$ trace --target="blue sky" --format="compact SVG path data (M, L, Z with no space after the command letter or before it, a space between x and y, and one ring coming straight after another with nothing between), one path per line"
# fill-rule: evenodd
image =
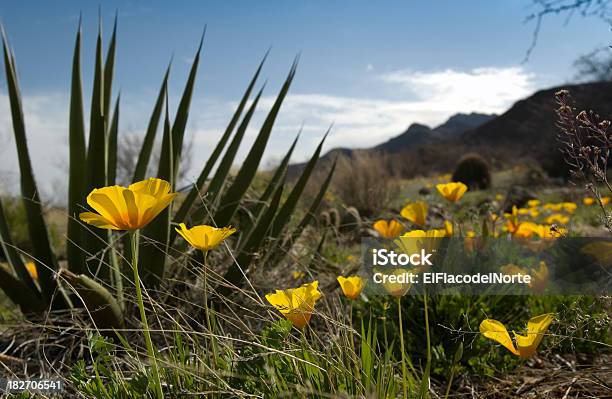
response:
M418 2L414 1L325 1L184 1L176 3L164 1L105 1L102 6L103 30L108 41L115 9L120 17L115 87L122 92L121 134L142 134L168 59L174 57L171 85L171 110L176 104L204 24L208 27L188 133L193 136L195 165L203 162L230 117L232 109L265 51L273 48L262 75L269 80L262 109L249 136L253 136L296 54L302 53L297 76L265 157L269 163L280 156L303 123L305 131L295 161L304 160L332 121L335 125L326 148L341 146L357 147L373 145L397 134L415 121L436 126L457 111L502 112L517 100L538 89L565 83L574 75L572 63L579 55L612 42L609 26L597 19L572 18L567 24L564 16L552 16L544 21L537 47L528 62L521 63L532 39L533 23L525 24L525 17L535 10L528 0ZM33 2L3 2L0 6L0 18L14 47L24 99L30 144L39 180L61 180L66 144L67 109L71 56L79 13L83 12L83 68L85 93L90 90L99 1ZM0 79L0 173L15 180L14 156L4 78Z

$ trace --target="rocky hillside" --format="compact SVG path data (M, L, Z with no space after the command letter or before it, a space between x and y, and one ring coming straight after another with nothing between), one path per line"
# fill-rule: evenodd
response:
M460 157L469 152L478 152L486 158L495 166L503 166L519 161L533 160L539 164L552 176L565 176L566 169L558 147L554 93L561 89L568 89L575 101L577 110L592 110L605 118L612 118L612 82L597 82L574 85L566 85L539 91L527 98L519 101L500 116L474 113L455 115L443 124L434 128L415 123L401 134L372 148L355 150L345 148L332 150L321 158L320 165L325 168L339 154L350 157L361 152L385 153L395 157L398 161L405 160L414 164L411 174L426 174L434 172L449 172ZM302 169L303 164L290 165L289 176L294 176Z

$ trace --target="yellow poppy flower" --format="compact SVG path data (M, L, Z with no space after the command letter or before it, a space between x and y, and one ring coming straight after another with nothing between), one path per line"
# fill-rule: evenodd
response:
M570 219L569 216L564 215L559 213L556 213L549 216L544 221L548 224L553 224L558 223L563 225L568 223Z
M495 200L498 201L502 201L504 198L505 197L501 194L496 194L495 196Z
M586 197L582 199L584 205L589 206L594 204L595 203L595 199L591 197Z
M322 295L318 288L318 281L305 284L297 288L282 290L278 290L274 293L267 294L266 299L272 305L296 327L301 328L305 327L310 321L314 308L316 302Z
M534 199L532 200L527 201L527 206L531 208L536 207L540 205L540 200Z
M305 272L296 270L292 272L292 276L294 280L297 280L304 277L305 276Z
M147 225L161 212L167 207L177 194L171 192L170 182L155 178L150 179L132 184L126 188L121 186L110 186L92 190L87 199L87 203L98 213L88 212L83 212L79 216L82 221L99 228L117 230L137 230Z
M365 286L365 281L362 277L358 276L352 276L348 277L338 276L337 280L345 296L350 299L353 300L357 299Z
M601 198L601 202L604 206L609 204L611 199L611 198L606 196Z
M38 280L38 274L37 269L35 263L30 261L31 262L26 262L25 267L30 275L34 280Z
M543 205L544 209L546 209L555 212L560 212L563 208L563 207L562 203L548 203Z
M452 202L456 202L460 200L468 189L468 188L464 183L458 182L449 182L451 183L440 184L436 185L437 190L444 198Z
M518 215L518 208L515 206L512 207L512 212L510 213L504 213L504 217L506 218L506 230L513 234L518 228L520 223L519 224Z
M409 255L412 254L417 253L423 250L427 253L432 253L437 249L441 242L441 239L447 236L445 229L434 229L432 230L414 230L405 233L395 241L396 244L402 252Z
M412 203L405 206L400 212L401 216L405 218L415 224L422 227L425 226L428 210L428 205L424 202L420 201L418 202Z
M554 319L553 314L545 314L531 318L528 322L526 335L521 335L514 332L516 347L506 328L501 322L491 319L486 319L481 322L480 327L480 331L485 337L493 340L501 344L512 353L523 358L528 358L534 354L548 328Z
M493 213L492 213L488 216L490 216L490 220L494 223L499 219L499 214Z
M385 290L391 295L397 298L404 296L410 289L411 285L410 281L399 282L396 280L391 280L387 276L400 276L405 273L418 273L417 269L412 270L401 268L390 270L385 270L383 273L383 277L384 279L382 284Z
M188 229L184 223L181 223L176 230L190 245L197 249L204 251L208 251L217 247L221 242L234 233L237 229L230 227L216 228L216 227L205 225L199 225Z
M393 219L389 221L383 220L379 220L374 223L373 227L382 237L390 239L396 238L403 230L403 226L397 221Z
M573 202L564 202L560 204L562 205L561 206L564 211L571 214L572 213L577 209L577 204Z
M525 268L516 265L510 264L501 267L500 269L503 274L510 275L514 275L520 273L524 275L531 275L531 281L528 285L533 291L539 293L543 292L548 284L549 276L549 270L546 263L542 260L539 265L539 269L533 269L529 270Z
M444 223L444 229L447 237L451 237L453 235L454 229L453 223L447 220L445 220Z

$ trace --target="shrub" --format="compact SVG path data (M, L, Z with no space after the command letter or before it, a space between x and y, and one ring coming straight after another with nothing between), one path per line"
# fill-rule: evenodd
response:
M452 176L452 181L458 182L462 182L467 185L471 191L475 190L486 189L491 186L491 177L489 163L479 155L475 154L467 154L459 160L459 161Z
M357 209L362 216L370 217L379 213L388 207L397 192L397 186L394 178L389 169L386 155L362 153L355 153L350 157L340 158L333 182L333 190L346 206L351 206Z

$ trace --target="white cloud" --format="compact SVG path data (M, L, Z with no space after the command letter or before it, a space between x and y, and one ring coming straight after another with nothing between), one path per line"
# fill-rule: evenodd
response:
M290 92L280 112L262 166L271 158L277 159L283 155L302 125L303 132L294 157L295 161L301 161L310 156L317 143L332 123L333 129L326 143L326 149L340 146L349 147L365 147L380 143L404 131L409 124L417 122L435 126L457 112L503 112L514 102L533 93L535 87L534 76L520 67L503 68L479 68L467 71L449 69L430 72L404 70L373 76L383 93L389 88L393 89L395 98L404 93L405 99L393 99L379 95L368 95L361 97L338 96L325 93L298 93ZM68 97L66 93L42 93L24 96L24 109L31 156L37 178L48 191L60 181L65 181L67 159ZM187 135L193 135L194 179L216 144L232 114L237 103L228 101L214 101L205 97L194 97ZM18 169L8 102L5 94L0 94L0 176L14 183L7 188L14 192L18 185ZM144 132L153 105L154 95L144 93L132 95L126 93L122 96L120 134ZM276 92L261 98L259 109L251 124L237 160L243 159L275 98ZM171 95L171 105L175 105L178 95Z

